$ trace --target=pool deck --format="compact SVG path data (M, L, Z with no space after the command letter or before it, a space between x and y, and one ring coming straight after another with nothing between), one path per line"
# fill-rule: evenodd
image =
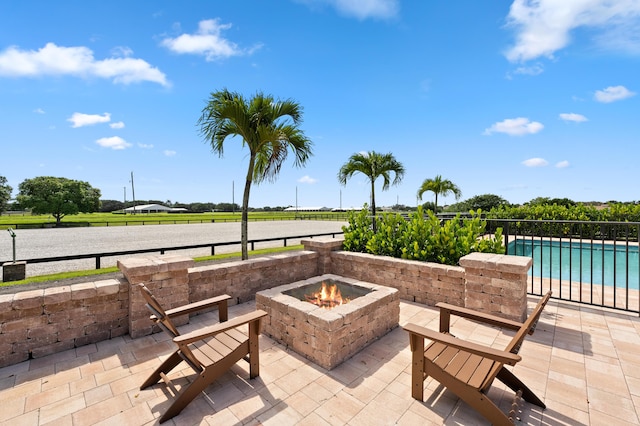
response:
M261 376L249 381L247 363L240 363L209 387L178 416L163 424L170 425L391 425L465 425L486 424L483 418L432 379L426 379L425 402L412 400L410 390L410 355L408 334L400 326L331 371L321 368L265 336L260 336ZM636 315L566 302L551 300L543 313L535 334L527 337L519 354L524 358L513 370L547 405L546 411L524 402L518 425L639 425L640 418L640 318ZM155 425L168 402L165 387L159 384L140 392L139 385L174 348L164 333L135 339L125 336L14 365L0 369L0 425ZM456 318L451 329L457 337L502 348L512 334ZM401 301L400 325L411 322L438 330L438 309ZM488 394L506 413L511 407L513 393L496 380ZM185 328L192 329L213 321L215 312L194 317ZM230 315L235 316L255 308L253 302L230 307ZM186 366L175 375L179 384L192 372ZM530 296L528 306L533 307L539 298Z

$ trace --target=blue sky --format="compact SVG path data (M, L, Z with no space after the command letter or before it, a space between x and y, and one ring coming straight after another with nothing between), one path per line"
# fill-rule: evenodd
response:
M303 130L314 143L314 154L301 170L287 160L276 182L252 186L251 207L296 205L342 207L360 206L370 198L365 176L356 175L342 187L335 175L351 154L362 151L391 152L407 169L402 183L384 192L376 190L377 205L416 204L416 191L424 179L441 175L459 185L463 200L479 194L496 194L515 204L537 197L566 197L579 201L637 200L640 121L640 1L575 0L457 1L333 0L135 1L105 2L0 1L0 173L16 191L22 180L39 176L57 176L86 181L102 191L102 199L131 198L130 173L134 173L136 198L186 202L241 202L248 153L238 140L228 140L223 159L217 156L199 134L196 122L210 93L225 88L249 97L259 91L299 102L304 108ZM423 201L433 201L432 193L425 193ZM439 205L456 201L446 196Z

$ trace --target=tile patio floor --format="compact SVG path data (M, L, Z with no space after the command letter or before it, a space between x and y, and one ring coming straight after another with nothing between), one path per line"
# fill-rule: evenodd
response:
M410 394L410 356L407 333L400 326L331 371L324 370L264 336L260 338L261 376L249 382L246 363L239 364L190 404L181 414L165 424L188 425L204 424L229 425L239 424L260 425L463 425L486 424L476 413L431 379L426 380L425 403L413 400ZM518 424L537 425L638 425L640 413L640 319L636 316L551 300L547 305L535 334L527 338L520 352L523 358L513 371L548 404L544 411L525 402ZM141 392L138 386L173 348L162 333L133 340L125 336L0 369L0 423L10 425L155 425L168 400L162 384ZM502 348L510 336L495 329L456 318L452 330L459 337ZM401 325L411 321L434 329L438 328L438 310L418 304L401 302ZM512 403L512 393L496 380L489 394L507 413ZM212 321L216 313L195 317L186 328L197 327L199 323ZM231 316L253 309L253 302L230 307ZM177 374L178 383L185 378L191 371L186 368ZM529 297L530 308L537 302L538 297Z

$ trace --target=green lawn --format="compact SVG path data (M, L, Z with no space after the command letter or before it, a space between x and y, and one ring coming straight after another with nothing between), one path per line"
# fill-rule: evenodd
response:
M126 226L150 224L181 224L196 223L229 222L241 221L241 212L231 213L217 212L215 213L157 213L128 215L108 213L101 213L81 214L64 217L61 222L63 226ZM311 212L307 213L283 212L249 212L249 221L309 220L338 220L343 221L347 219L347 213L341 212ZM55 219L48 215L1 215L0 220L0 229L15 228L41 228L55 225Z

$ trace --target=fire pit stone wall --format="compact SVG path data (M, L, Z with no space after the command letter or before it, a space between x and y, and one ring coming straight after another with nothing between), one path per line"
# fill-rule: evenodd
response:
M263 321L263 332L324 368L331 369L338 365L358 352L365 346L382 336L399 324L399 295L397 289L330 274L324 275L258 292L256 296L256 307L270 313ZM345 304L328 310L284 294L283 292L318 282L324 280L332 280L366 288L372 291Z

